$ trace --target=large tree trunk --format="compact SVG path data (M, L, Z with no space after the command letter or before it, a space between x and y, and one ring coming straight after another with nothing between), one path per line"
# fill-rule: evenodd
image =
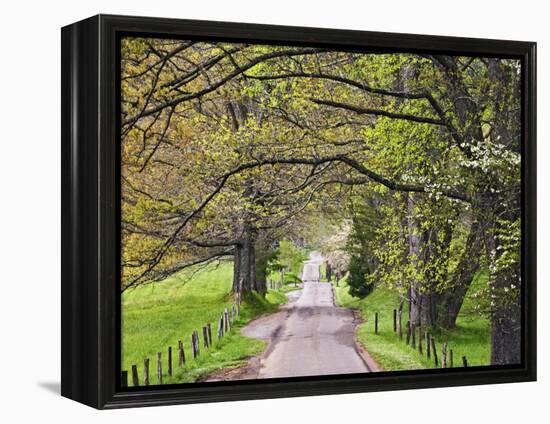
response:
M241 264L242 246L239 244L237 244L234 249L233 261L234 265L233 274L233 286L232 291L235 293L240 293L242 290L243 283L241 279Z
M491 320L491 364L495 365L508 364L517 364L521 362L521 306L519 296L519 287L521 282L512 269L498 270L490 275L490 282L492 299ZM502 254L502 241L497 234L502 221L497 221L496 216L506 216L512 223L517 217L512 214L499 211L500 207L494 207L492 211L487 211L486 216L493 217L488 222L484 236L488 256L493 258L491 262L493 267ZM493 199L489 204L496 204L503 205L500 201ZM518 293L517 300L513 297L512 293Z
M266 241L261 239L256 232L251 226L247 226L243 232L243 236L235 249L234 260L233 292L244 292L257 291L258 293L265 294L267 290L267 271L269 256L269 247Z
M254 290L262 294L266 293L267 289L267 270L268 262L269 248L267 244L264 240L260 240L255 243L254 253L255 263L255 285Z
M521 315L520 300L512 301L501 301L502 293L511 289L513 284L519 287L521 281L513 275L513 270L490 273L491 294L494 305L491 311L491 364L519 363L521 359ZM494 193L499 190L503 193L502 187L494 187L495 181L494 176L481 174L478 182L479 192L478 205L473 205L480 224L483 228L481 232L490 264L494 265L502 253L497 235L498 222L496 218L503 219L511 223L518 219L520 197L499 198ZM465 153L471 156L470 141L485 140L477 108L477 103L473 101L457 71L457 60L450 56L434 56L434 62L442 67L446 73L449 88L462 137L466 144ZM502 114L501 109L507 106L508 100L504 92L497 90L495 94L495 114L500 115L493 126L495 138L501 144L519 151L521 144L514 141L518 139L520 134L520 125L512 125L515 121ZM505 78L509 78L504 70L502 61L489 59L489 77L496 86L505 86ZM468 259L476 263L476 255L472 254ZM464 280L472 272L465 272ZM492 187L493 193L487 191ZM515 188L519 190L519 183Z
M420 231L418 221L415 217L414 202L413 195L409 193L407 201L408 219L407 223L408 227L409 261L418 266L421 250L421 246ZM411 324L416 326L421 324L422 306L422 297L420 291L420 281L414 280L409 282L409 320Z
M506 364L519 364L521 361L521 309L519 304L509 304L498 306L493 313L491 319L491 364L495 365ZM504 288L510 286L510 280L506 276L502 276L493 283L494 287Z
M469 289L474 278L479 269L483 245L478 222L474 221L471 226L464 250L451 281L450 288L441 294L441 307L439 311L438 321L439 325L445 328L450 329L455 327L457 318L463 303L466 294Z
M412 281L409 293L410 321L413 325L420 326L437 327L442 326L442 320L447 321L448 306L446 302L448 298L447 291L443 291L447 278L446 271L448 263L453 232L453 226L447 222L441 224L433 223L428 229L422 229L414 216L414 204L409 196L408 209L409 260L413 261L419 276L416 280ZM464 284L460 284L464 288L463 292L457 291L452 295L457 315L468 287ZM457 316L453 311L451 320L453 326ZM470 279L467 283L469 287Z
M326 278L329 283L332 279L332 269L330 264L327 260L327 262L325 262L326 266Z
M499 269L490 277L491 289L495 296L495 305L492 310L491 319L491 363L495 365L506 364L518 364L521 360L521 331L520 266L518 262L504 269ZM492 231L488 231L485 238L488 252L494 252L493 264L499 260L503 252L502 243L498 235L502 226L513 223L520 218L520 198L501 195L494 193L487 195L493 207ZM514 141L519 139L521 128L518 120L509 119L506 110L509 106L509 98L505 90L495 90L495 113L498 118L495 123L494 130L497 141L519 154L522 144ZM511 73L506 71L506 65L495 59L489 59L488 63L490 80L497 86L508 85ZM520 84L515 87L517 98L520 93ZM515 189L519 192L521 184L517 181Z
M423 231L423 236L421 240L422 260L419 265L423 267L423 283L418 285L416 298L419 310L420 320L420 325L431 327L440 325L440 315L444 308L442 304L441 285L446 280L446 272L442 271L447 269L450 245L452 237L452 228L448 223L442 229L435 225L430 228ZM443 238L438 235L439 231L443 232ZM435 263L437 263L437 270L433 268Z
M521 308L518 298L518 302L499 302L492 312L491 321L491 364L495 365L508 364L519 364L521 361ZM491 284L492 287L498 290L509 289L511 285L518 282L508 273L498 273L494 278Z
M234 262L233 292L250 292L256 288L255 251L255 235L253 230L249 225L245 225L243 232L243 236L235 248Z

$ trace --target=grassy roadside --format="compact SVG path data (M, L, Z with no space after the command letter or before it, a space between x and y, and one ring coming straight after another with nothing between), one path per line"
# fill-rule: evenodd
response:
M425 355L420 355L418 351L407 345L393 331L393 309L398 307L398 297L396 293L380 287L364 299L358 299L349 295L346 279L342 279L335 289L336 298L338 305L359 310L364 322L357 327L357 339L384 370L406 370L430 368L434 367L433 358L428 360ZM469 316L461 312L457 320L457 327L447 334L436 334L437 349L440 358L441 344L442 340L446 340L448 344L448 349L454 349L455 366L460 363L460 358L465 354L470 365L489 365L490 359L490 329L488 320L477 316ZM472 284L471 292L486 283L487 277L485 273L479 273ZM379 335L374 335L374 315L377 311L379 316ZM471 299L467 296L461 311L466 311L470 309ZM404 306L403 317L408 316L408 307Z
M291 283L287 283L275 291L273 292L284 293L288 293L293 291L300 290L302 287L301 283L295 283L297 284ZM271 293L271 292L272 291L268 292Z
M229 308L234 301L230 295L232 280L232 263L223 263L218 266L199 272L189 279L172 276L161 282L133 289L123 294L122 303L122 369L130 371L132 364L137 364L140 382L143 378L143 362L146 357L150 358L150 383L156 385L156 353L162 351L163 369L163 383L175 383L192 382L219 369L235 367L243 364L246 357L257 354L265 348L265 342L240 335L239 329L252 319L264 313L273 312L287 300L282 290L270 290L265 298L254 293L242 300L241 313L230 332L218 341L216 335L217 321L225 307ZM191 356L190 343L191 334L194 330L198 330L201 341L201 355L194 361ZM208 323L212 325L213 346L205 352L202 343L202 326ZM177 364L177 349L178 339L183 341L186 360L185 366L180 368ZM167 376L167 350L172 345L173 365L174 372L172 377Z
M324 260L320 265L320 281L323 282L327 282L326 275L326 263Z

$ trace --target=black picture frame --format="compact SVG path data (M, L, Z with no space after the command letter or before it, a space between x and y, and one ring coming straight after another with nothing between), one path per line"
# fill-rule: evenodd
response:
M509 41L249 24L103 15L97 15L62 29L62 296L62 356L61 395L99 409L144 406L390 390L532 381L536 381L536 44L532 42ZM384 372L359 375L207 383L129 388L120 388L120 347L119 242L120 155L117 117L119 113L118 95L119 61L117 44L123 35L143 35L172 38L195 38L300 45L311 45L368 51L443 53L456 55L514 57L522 61L522 282L522 364L515 366L479 367L397 372Z

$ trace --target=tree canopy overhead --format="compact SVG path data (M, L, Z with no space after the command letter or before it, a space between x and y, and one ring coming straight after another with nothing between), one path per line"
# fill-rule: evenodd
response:
M399 292L403 302L409 302L412 323L452 327L475 274L482 269L490 270L489 286L479 293L479 312L492 319L493 363L519 362L520 312L520 219L521 65L513 59L337 51L318 48L124 37L121 48L122 68L122 290L159 279L185 268L226 257L234 260L234 291L265 291L265 269L270 249L285 238L312 240L318 219L330 219L350 237L348 245L355 270L360 270L359 286L383 284Z

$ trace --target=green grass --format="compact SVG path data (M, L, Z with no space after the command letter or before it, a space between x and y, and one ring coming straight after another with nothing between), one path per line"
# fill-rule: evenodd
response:
M277 290L282 293L286 293L294 291L299 290L303 287L300 286L300 283L287 283Z
M323 282L327 282L326 275L326 263L324 260L320 265L320 281Z
M358 326L357 333L358 340L377 362L382 367L386 370L404 370L434 368L433 355L429 361L425 355L419 354L417 350L405 344L405 333L402 341L393 331L393 309L397 309L399 301L396 293L380 287L376 288L371 294L364 299L358 299L350 296L345 278L335 288L337 302L342 306L360 310L364 322ZM461 356L466 356L470 365L490 365L490 329L488 320L479 316L461 312L471 310L473 299L467 296L457 322L456 328L446 334L435 334L439 360L441 360L441 342L447 340L448 348L453 350L454 358L454 366L461 365ZM472 284L471 293L487 282L487 273L479 272ZM374 334L374 313L378 311L379 321L379 335ZM409 307L405 306L403 312L403 326L404 328Z
M232 264L225 262L216 267L212 267L197 273L191 278L172 276L161 282L137 288L124 293L122 299L122 369L130 372L132 363L137 365L140 380L142 384L144 358L150 358L150 384L156 384L156 354L161 351L163 366L163 384L192 382L220 369L241 366L247 357L257 354L264 349L266 342L241 336L239 329L252 319L264 313L275 311L279 305L285 303L287 299L282 291L269 291L265 297L253 293L242 300L240 315L229 332L221 340L217 341L217 323L225 307L230 308L234 301L230 293L232 282ZM195 360L191 358L190 343L191 335L194 330L199 331L200 345L200 356ZM211 322L212 330L213 346L205 351L202 342L202 326ZM177 340L183 340L186 362L185 367L178 367ZM173 377L167 376L167 358L168 346L172 346L173 366Z
M284 284L276 290L282 293L285 293L300 289L300 281L295 278L289 277L287 272ZM277 282L277 285L281 284L281 274L278 272L272 272L267 276L268 283L268 287L269 291L269 281Z

